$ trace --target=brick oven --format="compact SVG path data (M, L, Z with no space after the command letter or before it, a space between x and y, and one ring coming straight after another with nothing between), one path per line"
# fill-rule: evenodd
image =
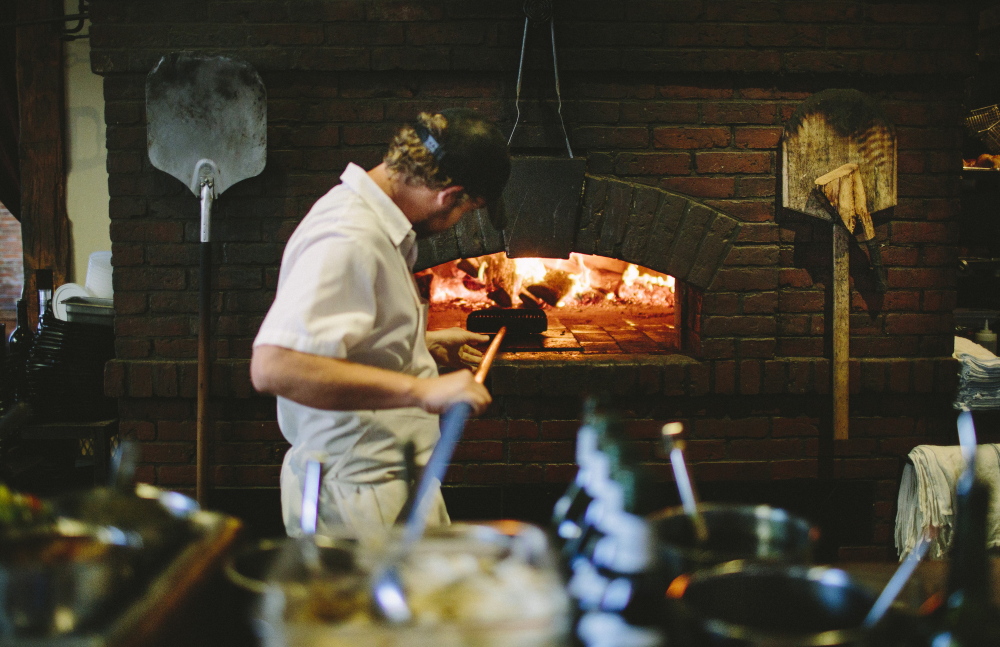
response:
M501 356L489 377L495 402L485 416L470 422L447 478L447 497L456 517L544 517L574 472L573 447L582 393L610 389L626 418L630 443L661 481L664 505L676 499L657 439L663 422L680 419L689 431L689 459L704 499L773 502L807 515L823 527L826 558L881 558L890 555L898 480L906 454L917 443L954 443L956 363L951 359L965 81L976 73L977 3L749 0L556 0L554 9L564 115L574 151L587 162L579 211L569 232L571 251L632 262L675 278L677 343L669 348L617 344L616 352L526 350ZM121 431L144 442L140 478L173 488L193 487L197 312L198 216L196 201L179 182L151 167L145 154L144 77L164 52L185 49L240 56L258 68L268 90L268 159L265 173L229 189L214 206L212 425L213 502L241 514L277 513L277 482L285 444L276 426L273 400L254 394L247 375L250 344L273 296L283 244L313 201L330 187L349 160L367 167L377 164L390 133L420 110L465 104L484 111L509 131L514 122L514 90L524 18L521 1L343 0L136 3L92 0L92 68L104 77L118 354L106 370L106 390L119 399ZM898 206L874 216L890 289L876 294L859 258L852 272L850 439L833 442L830 426L830 228L822 222L780 209L780 143L784 124L801 101L827 88L856 88L879 100L895 127L898 144ZM517 155L561 155L547 31L530 30ZM421 245L420 267L499 252L505 241L481 216Z

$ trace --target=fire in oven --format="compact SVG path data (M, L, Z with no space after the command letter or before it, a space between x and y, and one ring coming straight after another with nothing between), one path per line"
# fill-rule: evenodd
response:
M418 284L430 303L429 329L465 326L469 313L485 309L531 309L544 311L549 324L543 333L514 335L505 340L503 350L528 352L637 353L663 354L677 351L679 346L679 316L674 277L616 259L577 253L570 254L568 259L540 258L511 258L502 252L485 256L455 260L421 271L416 276Z

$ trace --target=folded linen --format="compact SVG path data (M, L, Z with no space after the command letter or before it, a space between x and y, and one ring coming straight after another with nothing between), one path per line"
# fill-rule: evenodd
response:
M959 446L941 446L919 445L908 454L909 463L904 466L897 503L895 542L898 555L902 558L911 550L925 531L929 529L936 534L929 547L928 558L941 558L946 554L952 540L956 481L965 467ZM1000 484L1000 444L980 444L977 451L976 472L978 477L991 485L993 491L987 524L988 548L1000 547L1000 496L997 491Z
M955 336L953 357L961 361L958 389L954 404L955 409L1000 409L1000 358L984 347L966 338Z

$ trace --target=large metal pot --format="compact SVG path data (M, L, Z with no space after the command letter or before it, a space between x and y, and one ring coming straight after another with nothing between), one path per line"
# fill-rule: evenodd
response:
M263 593L266 587L265 579L275 560L282 550L288 540L278 539L265 539L240 548L229 556L224 565L224 571L228 581L236 587L244 594L251 597Z
M866 632L861 624L877 597L876 592L855 580L845 571L831 567L733 561L677 578L670 586L667 597L673 618L671 643L682 646L751 647L901 647L920 635L921 628L917 619L895 611L873 632Z
M668 581L679 575L732 560L777 561L793 563L808 563L812 558L813 549L820 532L806 520L790 514L784 510L763 505L744 505L704 503L697 505L708 531L707 541L698 542L692 520L681 507L670 508L651 514L647 518L657 533L660 557L668 577Z
M100 487L71 493L55 498L52 503L57 514L92 525L114 527L139 536L142 543L140 575L150 575L157 572L192 536L193 530L190 519L200 508L195 501L179 493L162 490L147 484L138 484L130 491Z
M111 611L115 603L128 593L133 583L141 542L137 536L112 527L95 526L68 519L59 519L50 524L0 533L0 637L40 637L69 634L91 626Z

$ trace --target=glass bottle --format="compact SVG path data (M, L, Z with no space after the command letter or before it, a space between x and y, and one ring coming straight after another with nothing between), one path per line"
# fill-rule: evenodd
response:
M956 498L955 527L949 561L949 570L945 599L937 615L938 627L929 643L930 647L983 647L1000 645L1000 611L992 603L992 571L987 549L987 529L991 492L988 484L978 479L962 477L959 482Z
M7 344L6 323L0 323L0 357L0 414L5 413L10 404L11 400L11 383L8 359L7 354Z
M44 324L54 316L53 305L53 274L51 269L41 269L36 271L36 284L38 295L38 331L40 332Z
M17 302L16 325L8 340L8 374L10 378L11 402L21 402L27 399L27 363L35 336L28 319L28 305L23 296Z
M593 619L595 614L618 617L619 625L642 637L643 645L659 645L663 640L660 624L664 613L662 589L664 576L660 571L655 532L641 513L650 489L647 475L637 461L622 450L611 466L609 477L587 510L581 539L570 562L571 576L568 583L568 590L585 616ZM604 644L597 639L584 642L589 645Z
M606 431L604 420L597 412L594 400L588 399L585 405L581 426L577 434L576 451L577 473L567 490L555 504L551 523L556 532L556 541L559 546L578 536L578 522L583 516L592 498L588 491L593 480L601 477L602 465L605 460L599 453L600 438Z
M581 487L581 491L577 500L586 504L575 507L580 511L563 521L558 530L563 539L562 552L565 562L570 563L604 532L600 522L609 511L621 510L624 493L621 487L612 477L623 457L624 447L618 439L617 421L614 416L606 415L600 424L605 427L602 435L603 439L599 451L595 453L593 464L587 471L587 478Z

